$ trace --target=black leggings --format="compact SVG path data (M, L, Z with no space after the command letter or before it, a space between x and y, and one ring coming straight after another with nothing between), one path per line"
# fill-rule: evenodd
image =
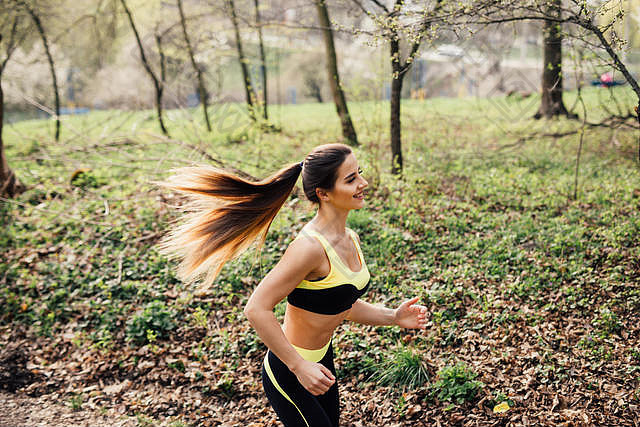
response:
M325 394L317 396L313 395L302 386L295 375L289 370L285 364L270 351L267 351L262 368L262 375L263 385L267 398L285 427L338 427L340 410L337 379ZM319 362L329 369L335 377L336 373L333 361L333 351L330 344L326 353Z

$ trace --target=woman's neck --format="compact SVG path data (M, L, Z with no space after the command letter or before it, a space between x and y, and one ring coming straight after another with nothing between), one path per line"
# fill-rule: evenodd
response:
M349 211L347 210L339 210L327 205L321 205L316 215L311 222L314 228L322 234L328 236L343 236L346 232L346 221Z

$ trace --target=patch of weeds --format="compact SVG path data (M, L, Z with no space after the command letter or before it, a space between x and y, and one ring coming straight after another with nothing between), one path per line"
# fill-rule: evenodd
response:
M192 316L193 324L197 327L204 328L202 329L207 329L208 325L208 312L201 308L202 307L197 307L195 311L193 312Z
M253 328L246 330L242 332L238 338L238 351L234 353L246 357L250 357L254 353L262 348L262 342L259 338L255 332Z
M493 398L486 403L487 406L492 409L497 405L501 403L506 402L509 406L511 408L515 406L515 402L511 399L505 394L501 392L497 392Z
M478 374L474 372L461 362L453 366L446 366L439 371L438 376L439 380L432 385L431 397L435 396L439 400L453 402L460 404L474 399L477 393L484 385L482 382L475 380Z
M396 411L401 418L405 415L408 404L403 394L397 400L394 406Z
M598 334L601 338L605 338L612 334L620 331L622 327L621 323L617 315L613 312L607 308L601 308L597 317L593 319L592 324L598 332Z
M176 370L182 373L186 372L185 371L185 367L184 363L180 360L179 360L172 362L168 363L168 367Z
M216 383L216 391L228 399L232 399L236 392L234 386L232 377L224 373Z
M101 329L96 331L92 331L89 335L90 340L94 343L89 346L93 349L98 349L104 352L108 352L113 346L113 337L111 333L108 329Z
M578 346L586 350L589 358L596 360L606 361L612 359L612 353L608 348L600 335L595 335L592 333L583 338L578 342Z
M72 186L84 189L89 188L99 188L107 183L102 179L96 176L91 170L87 169L77 169L73 174L70 180L70 183Z
M501 313L500 313L493 318L492 321L494 325L502 325L506 323L515 323L521 319L521 310L517 310L519 311L514 314L510 308L504 308Z
M165 303L161 301L156 300L149 303L144 310L134 315L127 323L126 333L127 339L133 341L138 344L143 344L149 341L149 331L154 337L162 338L166 338L169 332L175 328L175 324L173 320L175 316L174 312L166 307Z
M418 388L429 381L428 369L420 354L408 348L400 346L391 354L384 358L381 364L371 376L370 378L380 384L385 386L398 387L406 387L412 389Z
M72 408L74 411L78 411L82 408L83 400L83 395L81 394L75 394L69 398L69 403Z
M276 305L274 309L274 313L276 317L281 322L284 318L284 316L286 308L287 301L283 299L283 300Z
M557 383L563 381L567 376L566 368L553 362L554 361L549 361L549 363L541 364L536 366L535 370L542 384L553 383Z
M461 344L462 340L458 336L459 329L458 326L458 322L454 320L455 321L446 321L442 322L439 326L439 333L441 338L439 345L444 347L449 346L457 346Z
M137 413L139 414L136 414L137 426L140 427L154 427L154 420L151 418L142 414Z

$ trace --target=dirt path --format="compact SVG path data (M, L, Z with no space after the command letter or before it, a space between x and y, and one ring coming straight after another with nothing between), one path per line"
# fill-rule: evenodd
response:
M135 417L124 416L106 411L101 411L97 408L82 408L76 411L70 405L61 402L55 403L51 396L32 397L19 393L8 393L0 390L0 427L29 427L42 426L53 427L94 426L125 427L141 425Z

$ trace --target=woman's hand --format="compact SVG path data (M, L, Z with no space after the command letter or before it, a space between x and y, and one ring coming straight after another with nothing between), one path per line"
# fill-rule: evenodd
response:
M424 306L415 304L419 299L421 297L415 297L402 303L395 311L395 319L394 323L400 327L412 329L416 328L425 329L426 327L426 314L427 310Z
M331 371L322 364L304 360L296 368L294 372L298 380L305 389L315 396L321 395L327 392L331 386L335 383L335 378Z

